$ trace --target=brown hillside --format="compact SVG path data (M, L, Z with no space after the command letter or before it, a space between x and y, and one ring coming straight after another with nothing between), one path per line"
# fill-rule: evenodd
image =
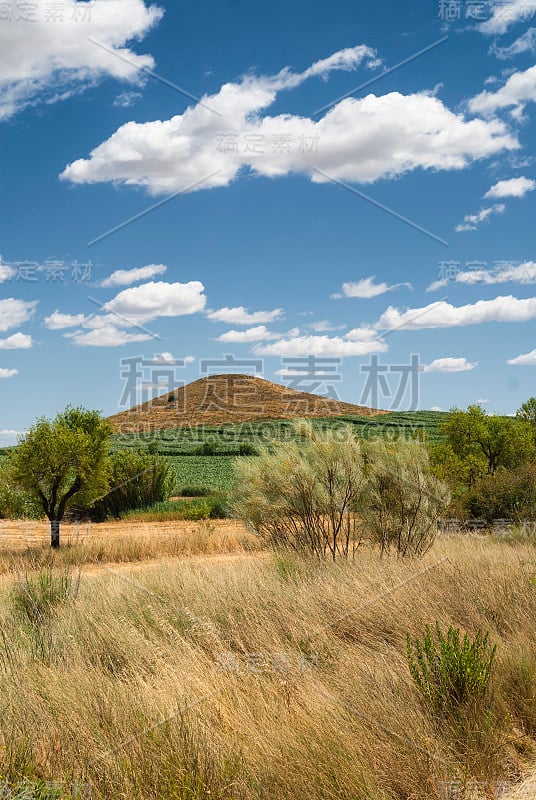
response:
M129 433L194 426L207 426L265 420L324 417L351 415L373 416L387 412L322 397L311 393L298 391L257 377L234 374L209 375L174 391L108 418L115 433Z

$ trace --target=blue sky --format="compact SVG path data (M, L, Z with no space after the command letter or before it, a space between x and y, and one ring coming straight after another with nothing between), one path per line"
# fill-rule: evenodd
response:
M387 371L389 389L379 393L379 406L391 408L402 368L419 355L418 407L446 409L479 401L491 412L511 413L534 392L536 305L535 201L536 1L436 2L321 3L167 2L105 0L20 3L0 3L0 444L9 443L39 415L53 415L68 402L115 413L125 388L123 358L144 358L141 381L151 383L152 361L169 366L171 359L188 359L173 371L177 382L199 378L202 359L261 358L264 377L282 382L296 380L284 358L328 357L341 362L317 362L318 371L336 369L338 396L349 402L366 402L364 367L374 355ZM399 407L412 406L409 389Z

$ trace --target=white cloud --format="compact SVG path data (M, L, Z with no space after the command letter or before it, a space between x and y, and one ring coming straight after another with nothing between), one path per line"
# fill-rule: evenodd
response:
M117 95L112 105L117 108L129 108L133 106L138 99L142 97L142 94L139 92L124 92Z
M505 84L495 92L484 91L469 100L468 106L470 111L477 114L492 114L498 110L513 107L517 110L518 117L522 113L525 102L536 101L536 65L522 72L516 72L510 76Z
M495 45L491 48L494 55L501 59L506 59L514 57L523 53L536 50L536 28L531 27L508 47L500 47Z
M155 356L152 363L161 364L173 364L177 361L182 361L186 364L192 363L196 360L194 356L187 356L182 359L177 359L169 352L164 352Z
M424 365L422 371L426 373L441 372L453 372L468 371L473 369L477 366L478 362L468 362L465 357L446 357L442 358L436 359L427 365Z
M375 327L382 330L402 329L413 330L432 328L460 327L468 325L492 322L524 322L536 317L536 298L519 299L510 295L497 297L491 300L480 300L475 303L456 307L445 301L440 301L421 308L410 309L404 312L390 306L379 319Z
M380 178L393 178L416 169L445 170L461 169L476 160L504 151L518 148L520 144L500 120L465 119L462 114L455 114L429 91L405 96L398 92L342 100L318 119L290 114L268 115L265 110L273 105L279 92L298 85L308 78L336 69L349 69L371 58L372 51L364 45L333 55L297 75L285 69L273 77L245 77L240 82L224 84L216 94L203 97L201 102L171 119L141 123L129 122L91 152L89 158L75 161L66 167L60 178L79 184L106 182L143 186L152 194L199 190L228 185L246 171L271 178L299 172L318 184L328 181L317 169L333 178L370 184ZM261 152L247 152L241 145L247 135L261 137L260 142L287 141L281 148L260 147Z
M127 286L142 280L147 280L158 275L164 274L168 268L164 265L147 265L147 266L125 270L119 270L115 271L107 278L100 283L100 286L104 288L112 287Z
M536 366L536 348L530 352L525 354L521 354L514 358L508 360L507 363L511 365L521 365Z
M5 282L16 276L16 271L11 265L3 263L0 256L0 283Z
M306 327L312 330L316 333L333 332L331 331L341 330L345 329L347 326L343 324L341 325L335 325L331 324L329 320L320 320L320 321L307 324Z
M432 406L431 408L431 412L432 411L442 412L444 410L441 407L437 406Z
M326 335L288 335L276 342L269 344L256 345L252 350L257 356L319 356L334 357L361 356L376 352L385 352L389 349L386 344L378 338L376 333L370 329L355 329L340 337L330 337Z
M60 330L68 328L80 326L86 321L86 316L83 314L78 314L74 315L70 314L65 314L55 310L52 314L44 319L44 323L47 328L51 330Z
M506 33L511 26L521 21L532 17L536 9L536 3L532 0L510 0L510 2L503 3L499 2L494 6L490 4L493 8L493 12L490 18L479 25L479 30L484 33L490 35L502 34Z
M499 181L487 191L484 198L524 197L526 193L536 189L536 181L522 176L520 177Z
M473 230L477 230L478 225L489 219L489 217L495 214L502 214L505 210L506 206L503 204L496 204L494 205L480 210L478 213L470 215L466 215L461 223L456 226L455 231L458 232Z
M103 305L103 310L111 314L117 314L133 322L147 321L162 317L172 317L193 314L203 311L206 303L203 284L197 280L186 283L149 282L134 288L125 289L114 298Z
M22 433L16 430L10 429L0 429L0 439L3 446L10 446L16 444L19 436L23 435Z
M0 379L7 379L12 377L18 374L18 370L16 369L10 369L0 368Z
M81 346L110 347L121 346L130 343L146 341L155 338L149 334L139 333L129 333L123 330L109 326L92 330L88 332L80 331L64 334L66 338L71 339L75 345Z
M284 318L284 312L281 308L270 311L261 311L250 313L243 306L230 308L226 307L208 312L207 317L212 321L238 325L252 325L272 322Z
M411 284L407 283L396 284L391 286L385 282L374 284L375 276L371 276L354 282L347 282L342 284L342 293L332 295L332 299L351 298L355 298L370 299L403 286L411 288Z
M4 339L0 339L0 349L6 350L17 349L29 349L33 346L33 341L31 336L18 332Z
M150 55L137 55L126 43L142 39L162 17L163 11L154 5L146 6L143 0L90 0L86 2L63 0L60 4L64 21L47 22L47 9L53 5L42 1L27 5L35 8L35 22L16 18L17 12L13 3L13 20L3 20L0 31L0 119L8 118L28 105L40 101L53 102L64 98L106 77L111 77L122 81L139 82L139 67L152 68L155 62ZM89 39L93 39L118 54L121 58L94 44Z
M492 270L488 270L484 269L472 271L465 271L461 272L456 275L456 282L468 285L479 284L492 285L510 282L514 282L523 285L528 285L536 283L536 262L527 262L517 265L506 262Z
M467 285L492 285L506 283L510 282L522 285L536 284L536 262L524 262L520 264L506 262L497 262L497 266L492 269L484 268L457 272L454 278L455 283ZM452 282L447 279L442 279L434 282L427 287L426 291L429 292L445 287Z
M0 332L4 332L12 328L20 325L28 321L32 316L39 301L25 301L13 298L7 298L5 299L0 299Z
M280 334L276 334L267 330L267 328L263 325L240 331L238 330L231 330L219 336L216 341L227 343L243 343L261 341L278 338L280 338Z
M482 405L487 404L491 401L489 399L481 398L480 398L475 401L476 403Z

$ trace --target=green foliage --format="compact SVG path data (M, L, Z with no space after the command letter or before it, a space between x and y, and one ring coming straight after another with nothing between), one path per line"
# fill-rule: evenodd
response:
M31 495L15 482L8 465L3 464L0 468L0 518L13 519L40 519L43 514L42 506Z
M184 486L178 493L179 496L184 497L205 497L210 495L214 491L206 486Z
M49 520L62 520L67 508L75 504L89 505L108 488L107 455L111 430L107 422L101 418L99 413L69 406L52 421L42 418L31 429L9 456L9 467L12 480L28 493L29 497L40 504Z
M237 462L236 458L225 456L216 456L208 457L196 456L183 457L179 456L168 459L175 473L176 485L181 486L192 485L201 486L220 491L226 491L232 488L235 482L235 472L234 467Z
M195 456L205 442L209 443L213 455L223 456L254 455L259 447L274 440L283 441L296 440L295 423L291 420L275 420L211 426L188 427L158 431L147 434L128 434L114 437L114 447L118 449L146 449L149 441L153 447L157 445L159 453L168 457ZM445 437L439 432L440 425L446 416L446 412L419 411L415 412L393 412L373 417L357 416L345 416L310 420L314 427L322 431L343 429L350 426L357 437L365 439L379 437L394 441L403 438L425 439L434 443Z
M143 508L168 499L175 485L175 475L167 459L144 452L117 451L110 456L108 466L110 487L106 494L97 500L90 511L94 519L101 520L109 517L118 518L128 510Z
M516 414L517 417L525 421L530 423L534 427L536 427L536 397L532 397L521 405Z
M534 437L529 423L525 419L488 415L479 405L470 405L466 411L453 408L441 428L453 453L464 462L471 461L475 466L479 466L479 477L482 472L493 474L500 468L513 469L526 463L535 458L535 448Z
M273 442L271 447L265 447L259 457L237 462L237 483L235 491L235 513L244 520L270 545L277 548L289 548L301 553L308 553L319 558L341 555L347 557L357 545L359 522L356 514L364 484L364 471L361 447L349 427L341 431L319 431L310 424L298 423L295 431L302 441Z
M377 439L368 443L364 450L367 467L367 483L363 498L362 511L367 531L380 546L382 554L394 546L399 556L419 556L425 553L433 544L437 530L437 522L450 501L450 494L445 484L433 475L430 468L427 448L419 442L404 440L391 444Z
M446 636L442 631L438 622L435 623L435 638L427 625L424 640L416 639L412 641L410 634L407 635L407 655L409 669L414 682L425 702L433 712L443 715L457 715L460 710L481 703L487 694L492 673L496 651L496 644L492 648L489 643L489 633L483 635L480 629L472 641L466 632L462 640L459 628L449 627Z
M459 500L457 504L463 515L468 518L481 518L491 522L496 519L511 518L517 521L529 519L536 519L536 464L528 464L511 471L501 470L492 475L486 475L474 484Z

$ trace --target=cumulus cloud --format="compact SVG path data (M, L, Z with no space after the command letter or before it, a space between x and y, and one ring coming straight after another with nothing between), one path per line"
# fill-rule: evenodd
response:
M333 294L331 299L354 298L370 299L403 286L411 288L411 284L405 283L390 285L385 282L375 283L375 276L371 276L354 282L345 282L342 286L342 293Z
M470 111L477 114L492 114L501 109L514 108L519 118L522 114L525 103L536 100L536 65L524 71L516 72L510 76L504 85L495 92L484 91L469 100L468 106Z
M18 370L16 369L12 369L0 368L0 379L7 379L12 377L18 374Z
M91 152L89 157L76 160L65 168L60 178L79 184L110 182L145 187L152 195L227 186L245 172L270 177L299 173L318 183L329 181L317 169L336 179L365 183L398 176L416 169L451 170L463 168L474 161L503 151L517 149L519 145L504 123L498 120L467 119L461 114L455 114L430 92L404 95L398 92L342 100L318 120L291 114L269 115L267 111L274 103L280 91L292 88L317 75L326 75L333 69L348 69L373 58L373 52L363 45L333 54L298 75L287 69L272 77L245 77L239 82L224 84L216 94L203 97L200 103L169 119L141 123L129 122ZM256 141L257 146L243 146Z
M484 197L487 198L524 197L528 192L533 191L536 187L536 181L522 176L515 178L499 181L487 191Z
M278 338L280 338L281 334L272 333L263 325L249 328L241 331L237 330L231 330L219 336L216 341L227 343L243 343L260 341Z
M123 269L114 271L111 275L100 283L100 287L107 288L112 287L127 286L142 280L147 280L158 275L164 274L168 268L164 265L147 265L147 266L125 270Z
M30 349L33 345L33 341L31 336L19 332L14 334L13 334L6 338L0 340L0 349L6 350L19 349Z
M482 33L490 35L505 34L511 26L521 21L531 18L536 11L536 3L532 0L509 0L511 2L492 4L493 12L490 18L479 25L479 29Z
M253 325L257 324L270 323L284 317L284 312L281 308L270 311L260 311L251 313L242 306L230 308L226 307L220 309L208 311L207 315L208 319L217 322L222 322L227 324L242 325Z
M422 371L426 373L439 372L453 372L468 371L473 369L477 366L478 362L470 362L464 357L445 357L436 359L427 365L423 365Z
M536 317L536 298L519 299L509 295L497 297L491 300L480 300L475 303L461 306L454 306L445 301L440 301L421 308L409 309L403 312L391 306L384 313L375 325L376 329L387 330L397 329L414 330L432 328L460 327L468 325L492 322L522 322L530 320Z
M521 365L536 366L536 348L530 352L525 354L521 354L515 358L509 359L507 363L511 365Z
M154 59L149 55L137 55L126 43L142 39L162 17L163 10L154 5L146 6L143 0L90 0L84 3L73 0L62 0L60 13L63 20L50 21L47 17L53 4L40 1L36 3L26 3L31 21L18 14L14 2L10 24L3 23L0 28L0 119L7 119L28 105L41 100L53 102L63 98L106 77L111 77L122 81L139 82L139 68L154 68ZM94 44L91 39L103 44L105 49Z
M148 321L161 317L171 317L194 314L203 311L206 303L203 284L198 281L191 281L187 283L150 282L134 288L125 289L111 300L103 305L103 310L111 314L116 314L134 322Z
M465 216L462 223L458 224L455 229L456 232L460 232L472 230L476 230L481 223L489 219L489 217L495 214L502 214L505 210L506 206L503 204L494 204L493 206L481 209L478 213Z
M4 332L14 327L16 327L28 321L32 316L39 301L25 301L13 298L7 298L5 299L0 299L0 332Z
M68 328L80 326L86 321L86 316L83 314L65 314L56 310L50 315L44 318L44 323L47 328L51 330L60 330Z
M257 356L317 356L336 357L361 356L376 352L385 352L389 349L373 329L364 329L360 328L353 330L342 336L332 337L325 335L301 335L293 332L275 342L268 344L257 345L252 349Z

